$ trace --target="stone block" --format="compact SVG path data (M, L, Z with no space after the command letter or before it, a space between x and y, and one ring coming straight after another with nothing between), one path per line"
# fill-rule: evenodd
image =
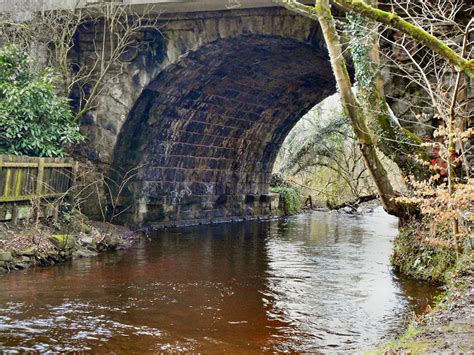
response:
M57 249L62 250L68 250L73 248L75 243L75 238L71 235L53 235L49 237L49 240L55 245Z
M9 251L0 251L0 262L8 262L12 261L13 257L11 252Z
M149 204L147 205L146 218L145 216L146 221L162 221L166 219L165 205L161 204Z
M199 195L203 195L207 193L207 187L205 183L197 182L193 182L190 186L190 190L191 190L193 194Z
M9 204L3 204L1 205L0 206L0 221L8 221L12 219L13 205Z
M30 215L31 210L31 206L18 206L17 209L18 219L28 219Z
M209 210L205 212L206 217L210 219L218 218L226 216L225 215L225 211L222 209L212 209L214 210Z
M248 204L252 204L258 200L258 196L257 195L249 194L245 196L245 203Z
M175 179L176 169L168 168L163 170L163 176L164 180L169 181L174 181Z
M98 254L97 252L85 249L81 249L74 251L73 254L72 254L74 258L84 258L97 256Z
M263 194L261 195L260 196L260 202L265 203L270 203L275 199L278 197L274 194Z
M180 219L185 220L190 220L195 218L195 212L193 211L181 211L180 214Z
M216 207L217 206L221 205L225 205L226 204L228 199L228 195L222 194L220 194L217 198L215 202Z
M36 255L37 249L35 246L32 246L22 251L20 254L24 256L29 257Z

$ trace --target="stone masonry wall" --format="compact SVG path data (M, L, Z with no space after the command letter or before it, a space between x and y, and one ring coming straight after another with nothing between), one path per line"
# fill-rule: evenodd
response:
M107 90L99 99L96 108L83 118L81 125L89 140L83 152L88 158L110 168L113 178L119 182L127 172L134 171L135 178L122 190L117 211L124 211L117 220L127 223L160 225L227 220L237 216L253 216L270 214L271 197L268 193L269 178L277 152L286 135L300 117L314 105L336 90L319 31L314 22L280 9L168 15L159 31L147 31L141 39L147 43L146 50L114 73ZM96 29L84 28L79 34L77 53L80 61L93 54L92 36Z

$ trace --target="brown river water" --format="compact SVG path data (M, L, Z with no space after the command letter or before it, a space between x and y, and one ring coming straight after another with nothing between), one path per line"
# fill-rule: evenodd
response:
M379 209L373 213L361 216L319 212L292 217L286 220L260 221L192 227L172 232L158 232L149 240L145 239L129 250L106 253L96 258L81 259L53 267L40 268L0 275L0 351L82 351L100 353L143 353L167 351L250 353L266 351L292 351L346 352L369 349L401 332L407 319L430 303L437 290L429 285L401 278L390 271L389 260L393 239L397 232L397 221Z

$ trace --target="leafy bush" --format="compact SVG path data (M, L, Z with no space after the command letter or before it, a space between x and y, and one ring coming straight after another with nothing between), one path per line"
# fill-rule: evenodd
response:
M67 99L56 95L54 83L58 79L51 69L36 71L31 68L29 57L26 53L14 46L0 47L0 154L7 154L52 157L65 156L65 146L82 140L78 126L73 120Z
M275 193L279 193L280 197L283 202L283 207L285 215L291 215L300 212L301 205L300 196L298 189L293 187L288 187L281 186L277 187L272 187L270 190Z

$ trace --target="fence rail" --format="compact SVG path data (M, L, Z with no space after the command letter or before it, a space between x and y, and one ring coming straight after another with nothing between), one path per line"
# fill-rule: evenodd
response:
M58 158L41 158L17 156L5 155L0 155L0 204L5 203L27 202L39 198L55 198L63 196L73 186L77 172L77 163L70 159Z

